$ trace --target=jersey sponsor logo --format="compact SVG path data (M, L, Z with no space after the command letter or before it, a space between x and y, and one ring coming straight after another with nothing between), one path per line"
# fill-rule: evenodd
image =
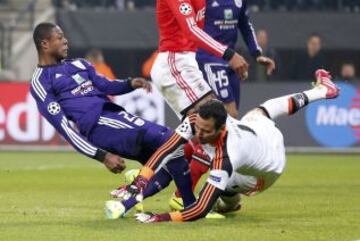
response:
M352 146L360 142L360 88L357 89L349 84L340 83L339 86L341 90L341 95L336 99L316 102L311 104L306 110L305 114L306 124L311 136L320 144L324 146L339 148Z
M214 25L218 27L220 31L221 30L225 30L223 31L229 30L233 30L237 28L238 20L239 19L231 19L227 20L223 19L225 20L216 20L214 21Z
M81 84L70 92L74 95L85 95L93 90L94 90L94 88L91 81L89 80Z
M243 4L243 1L241 0L234 0L234 2L236 6L236 7L241 8Z
M59 113L61 109L60 105L56 102L50 102L47 107L48 111L51 115L55 115L59 114Z
M215 182L220 183L222 179L221 177L216 176L212 175L209 175L209 179L210 179Z
M186 16L190 15L192 12L192 7L189 3L183 2L185 3L181 3L179 7L179 9L180 13Z

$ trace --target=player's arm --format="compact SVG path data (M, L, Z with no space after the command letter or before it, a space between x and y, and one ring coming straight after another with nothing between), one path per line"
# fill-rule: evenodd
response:
M238 27L242 34L242 36L251 54L256 60L259 64L266 66L267 70L267 74L270 75L273 71L276 68L275 63L272 59L265 56L262 56L262 50L260 46L258 44L256 38L254 29L251 22L250 23L250 19L247 7L247 0L245 0L241 9L241 12L239 16Z
M227 54L228 51L230 51L228 47L222 44L215 40L209 35L205 32L197 25L195 11L190 0L178 1L171 0L167 0L168 5L170 8L182 30L185 34L187 36L193 41L197 43L198 47L202 48L208 51L218 57L222 57Z
M119 79L111 80L102 75L98 74L95 69L90 63L85 60L82 60L87 69L90 80L93 82L94 86L98 88L98 89L106 94L111 95L119 95L128 93L138 88L144 88L147 92L151 91L151 87L150 83L143 78L135 78Z
M255 31L250 20L250 19L247 6L247 0L244 0L241 8L239 17L238 22L238 27L240 31L242 34L243 39L247 46L252 56L256 58L256 57L261 56L262 52L261 48L258 44L256 38Z
M183 145L193 138L195 133L194 127L194 123L196 118L196 114L192 114L184 119L184 120L176 129L172 136L154 153L141 170L140 175L146 179L146 180L150 180L156 171L164 165L170 160L177 156L184 156Z
M91 143L82 135L72 128L68 120L61 109L61 107L58 102L57 102L51 89L48 85L44 84L38 79L33 81L31 88L31 93L35 100L37 104L39 111L46 119L67 141L79 152L91 158L99 161L104 163L107 168L114 172L121 172L125 168L125 164L119 159L120 157L116 156L101 149L96 147Z
M167 0L168 5L172 11L184 33L195 42L197 43L198 47L202 48L216 56L220 57L229 62L229 66L234 70L241 79L246 79L248 74L248 65L244 58L229 47L222 44L215 40L198 26L196 21L196 17L190 0L177 1L171 0Z

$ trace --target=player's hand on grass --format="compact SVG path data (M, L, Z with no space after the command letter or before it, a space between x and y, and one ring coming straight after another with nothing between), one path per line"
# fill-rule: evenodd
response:
M140 77L136 77L131 80L131 85L134 89L141 88L145 89L148 93L152 91L152 87L150 83L150 82L145 79Z
M248 71L249 65L243 57L237 53L235 53L231 59L228 61L229 65L236 73L240 78L242 80L244 80L248 78Z
M107 152L106 154L103 162L104 164L111 172L116 173L121 173L126 167L125 162L120 156Z
M265 66L267 70L267 75L271 75L274 70L276 67L275 62L270 58L263 56L258 56L260 57L256 57L258 58L256 59L258 63Z

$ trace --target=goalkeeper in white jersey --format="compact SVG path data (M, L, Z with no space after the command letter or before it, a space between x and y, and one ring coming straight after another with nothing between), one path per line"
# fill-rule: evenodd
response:
M284 115L290 115L316 100L336 98L339 94L339 88L332 82L329 73L324 70L318 70L315 75L317 80L313 89L269 100L247 113L240 121L228 116L222 103L216 100L209 101L200 107L198 113L188 116L164 145L157 150L142 169L139 175L131 185L123 188L123 195L125 199L134 198L140 200L141 194L150 179L158 168L165 164L167 159L180 154L182 145L195 136L197 137L212 161L211 170L208 178L200 193L197 202L181 211L161 214L153 214L143 213L137 214L137 220L141 222L184 221L191 221L204 217L214 206L220 213L240 209L240 195L253 195L269 188L279 177L283 172L286 162L284 143L282 134L275 125L274 120L278 117Z

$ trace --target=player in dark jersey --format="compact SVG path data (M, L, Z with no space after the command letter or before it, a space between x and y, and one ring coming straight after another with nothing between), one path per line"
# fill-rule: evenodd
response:
M254 29L251 23L247 7L247 0L210 0L206 2L205 20L204 31L219 42L234 49L238 38L239 31L252 57L254 57L259 64L266 66L268 74L271 74L275 67L274 60L262 55L262 50L257 42ZM237 118L240 98L240 79L230 67L227 62L222 59L210 54L202 49L198 49L196 57L200 68L204 75L205 79L214 91L216 95L224 104L228 112L232 117Z
M34 30L33 37L38 53L39 61L31 82L31 93L37 104L39 111L60 134L79 152L102 163L110 170L115 173L121 172L126 166L121 157L138 160L143 165L148 159L174 132L170 129L142 119L129 113L123 108L113 103L108 99L107 95L118 95L130 92L137 88L143 88L150 91L152 86L144 79L138 78L110 81L103 76L97 74L91 64L82 59L67 60L68 42L60 27L51 23L40 23ZM162 180L154 180L153 189L149 188L149 196L159 191L160 187L166 187L172 178L182 192L184 200L188 205L196 201L191 189L191 181L188 171L188 165L181 155L175 158L162 170L168 174L162 176ZM76 125L77 130L73 128L70 122Z

